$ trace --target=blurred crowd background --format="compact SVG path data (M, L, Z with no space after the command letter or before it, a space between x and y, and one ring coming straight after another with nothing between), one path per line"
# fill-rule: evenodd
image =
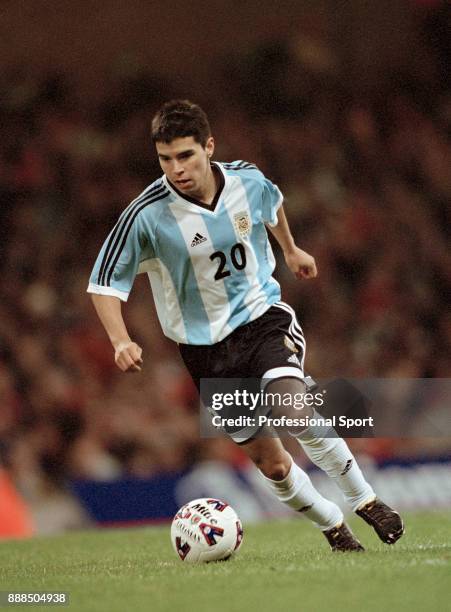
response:
M139 277L124 312L132 335L143 346L145 364L141 375L122 375L114 364L113 352L85 291L97 251L123 208L161 173L149 139L151 116L164 100L184 96L201 104L208 113L217 145L215 158L220 161L243 159L253 162L283 190L289 220L298 244L316 257L320 277L311 283L293 280L275 246L283 298L296 309L307 338L307 370L315 376L383 377L402 378L449 377L451 362L451 314L449 308L451 256L447 234L450 222L451 177L450 6L448 2L389 2L392 13L384 17L390 25L389 56L374 57L385 45L386 30L351 1L346 10L323 14L334 3L298 3L308 18L264 29L241 44L221 41L206 78L194 48L181 47L168 31L158 44L160 56L176 57L166 70L123 47L111 50L111 70L86 78L83 61L68 68L56 57L41 64L14 56L2 72L0 166L0 456L13 481L37 514L58 508L67 524L83 522L66 486L71 479L110 481L130 476L147 478L163 472L178 472L208 459L244 467L246 458L226 440L200 440L198 431L197 398L175 347L161 335L146 277ZM354 440L355 450L377 459L451 452L449 440ZM200 36L209 36L208 21L186 25ZM161 31L147 32L158 41ZM352 18L344 32L346 14ZM39 26L45 41L45 22ZM108 23L107 4L101 3Z

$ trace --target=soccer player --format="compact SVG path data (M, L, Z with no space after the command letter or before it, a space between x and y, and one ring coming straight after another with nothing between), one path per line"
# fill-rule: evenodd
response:
M266 229L270 230L282 249L287 266L298 279L311 279L318 275L314 258L296 246L283 209L281 191L252 164L242 161L223 163L212 161L214 143L207 117L199 106L188 101L176 100L164 104L152 120L152 138L164 174L143 191L123 212L103 245L93 269L88 289L99 317L114 348L116 365L123 371L141 372L143 350L129 335L122 315L121 304L127 300L136 274L148 272L160 323L165 335L178 343L181 355L198 388L201 378L261 378L272 392L305 393L304 374L305 341L293 309L281 300L280 286L272 276L275 262ZM258 435L255 428L248 427L230 433L260 470L269 486L281 502L306 515L325 535L334 551L362 551L362 547L345 523L340 508L322 496L313 486L307 474L295 463L278 438ZM322 437L308 427L294 435L310 459L334 480L353 510L374 528L381 540L389 544L396 542L403 533L403 524L399 515L376 497L344 440L337 437Z

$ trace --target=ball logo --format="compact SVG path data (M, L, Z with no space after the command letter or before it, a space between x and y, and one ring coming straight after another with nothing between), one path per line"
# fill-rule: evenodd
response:
M200 529L206 540L209 546L216 545L217 541L216 537L222 537L224 532L222 528L205 523L200 524Z
M179 510L175 516L176 519L187 519L191 516L192 512L189 510L188 506L184 506Z
M215 499L208 499L207 502L209 505L213 505L215 510L220 511L218 512L223 512L226 507L228 507L228 504L219 500Z
M190 545L186 542L185 541L182 545L182 541L181 539L178 535L175 540L176 544L176 548L179 555L182 560L184 560L191 549Z

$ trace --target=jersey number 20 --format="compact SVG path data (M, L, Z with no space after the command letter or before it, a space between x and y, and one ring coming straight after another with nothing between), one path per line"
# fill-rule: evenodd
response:
M243 270L246 265L246 254L244 246L240 243L237 243L232 246L230 253L230 258L233 265L237 270ZM217 251L210 255L210 260L212 261L217 258L219 259L219 265L214 277L215 280L220 280L232 274L230 271L226 269L227 258L225 253L221 251Z

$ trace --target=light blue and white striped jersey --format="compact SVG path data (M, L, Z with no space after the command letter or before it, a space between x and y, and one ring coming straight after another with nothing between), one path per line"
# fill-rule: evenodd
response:
M221 179L221 186L211 207L207 208L177 191L164 175L143 191L123 212L104 244L95 263L87 292L115 296L126 302L137 273L147 272L149 277L160 323L166 336L179 343L199 345L210 345L223 339L238 327L259 317L273 304L280 299L280 286L272 276L275 261L264 224L277 225L277 211L282 202L282 193L254 165L241 161L229 163L213 163Z

